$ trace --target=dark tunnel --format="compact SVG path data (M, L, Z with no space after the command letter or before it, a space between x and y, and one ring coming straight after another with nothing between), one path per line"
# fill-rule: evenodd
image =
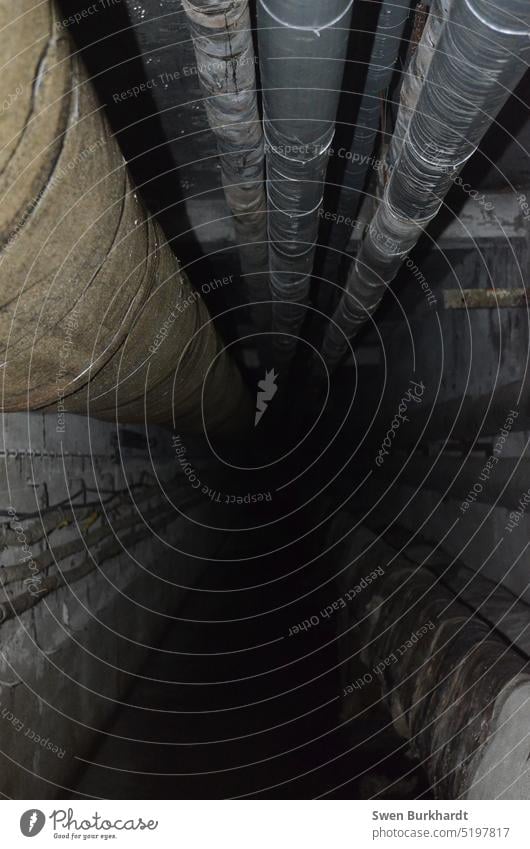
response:
M2 67L0 106L0 316L2 351L0 574L0 790L4 799L129 800L529 800L530 796L530 613L529 306L526 293L530 239L529 1L525 0L255 0L0 0Z

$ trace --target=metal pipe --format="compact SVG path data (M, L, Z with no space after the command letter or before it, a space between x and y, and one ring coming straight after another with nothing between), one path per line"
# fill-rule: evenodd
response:
M204 104L210 126L217 140L225 198L233 216L242 271L247 285L251 303L269 301L267 217L264 183L264 147L262 127L257 104L255 60L248 0L183 0L182 4L188 19L196 57L198 75L205 97ZM265 304L252 310L257 326L264 328L268 325L267 317L270 311Z
M337 223L346 220L355 219L368 173L374 165L378 169L378 163L374 163L373 152L379 130L383 95L391 82L410 8L410 0L382 0L377 23L371 55L355 125L354 135L346 161L337 207L337 221L332 227L322 273L323 278L331 279L336 275L351 234L351 225L345 226Z
M447 19L452 0L433 0L429 12L422 36L410 59L401 89L399 109L385 162L387 171L391 172L397 162L413 114L415 110L422 87L424 83L441 34L444 23Z
M410 742L412 751L425 767L435 799L493 798L492 790L506 798L528 798L527 764L530 745L526 737L529 716L530 678L527 660L505 642L496 630L447 589L431 571L414 564L396 560L377 583L377 601L372 597L358 615L363 623L363 659L381 684L382 696L391 714L396 731ZM484 768L494 769L499 760L503 762L494 779ZM370 613L370 600L376 611ZM511 696L509 710L504 709Z
M342 651L343 717L350 717L359 710L359 691L372 686L366 701L376 700L379 687L397 733L408 742L411 754L422 764L436 799L487 798L528 798L528 726L530 714L530 683L527 630L528 605L448 554L444 549L398 527L383 529L378 521L359 527L358 516L344 510L330 530L330 541L349 538L340 558L341 574L339 586L346 602L338 615L337 632L346 640ZM366 672L359 676L359 654L351 651L352 634L356 634Z
M527 47L530 28L530 4L525 0L508 0L501 10L489 0L462 0L451 5L404 138L398 139L399 153L381 202L369 226L358 256L350 271L344 293L325 335L322 354L329 368L334 368L347 350L349 341L376 310L387 288L398 272L404 259L417 242L428 224L436 215L455 178L476 149L486 131L527 69L522 54Z
M367 173L372 163L377 176L374 185L374 210L378 198L384 193L384 186L390 172L395 165L433 55L441 30L452 0L433 0L425 26L422 38L411 53L407 69L403 76L400 98L400 105L394 129L386 152L382 150L376 162L371 156L379 124L380 100L369 99L375 106L365 117L365 125L373 128L372 142L361 138L362 148L357 151L355 136L350 160L345 173L344 184L350 190L341 192L338 220L348 223L342 228L336 224L332 231L323 274L329 280L337 276L342 257L352 233L351 220L362 228L362 220L358 217L360 206L360 196L368 178ZM407 19L402 19L403 9L392 3L393 14L397 21L396 30L392 35L397 39L399 31L403 31ZM389 41L386 47L389 51L393 48L398 52L400 43ZM390 84L392 68L389 73L385 87ZM383 89L374 94L383 95Z
M353 0L312 0L302 4L297 0L258 0L258 25L266 150L270 253L270 278L273 301L274 344L278 361L289 361L293 356L304 317L313 264L328 156L334 133L335 121L344 68Z
M0 39L5 66L1 85L9 105L3 117L0 157L0 338L2 394L0 407L3 411L56 410L58 431L64 430L66 411L124 422L177 422L179 429L201 430L204 421L209 428L231 428L237 423L246 402L240 378L224 352L201 297L192 290L157 225L146 212L129 177L121 151L112 135L92 87L53 2L33 6L32 0L22 0L16 10L0 16Z

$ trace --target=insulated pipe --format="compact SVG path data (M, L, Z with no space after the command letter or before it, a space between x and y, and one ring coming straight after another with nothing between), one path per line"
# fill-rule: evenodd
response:
M328 367L333 370L348 348L348 342L377 308L387 288L398 272L404 259L417 242L427 225L436 215L455 178L476 149L486 131L526 70L523 51L527 48L530 29L530 3L526 0L507 0L502 8L488 0L460 0L452 4L405 135L401 141L399 153L381 202L369 226L358 256L350 271L344 293L325 335L322 354Z
M205 97L204 104L210 126L216 138L220 159L222 180L227 204L233 216L242 272L247 283L250 303L269 301L266 197L264 186L264 147L261 121L258 110L256 90L255 60L248 0L181 0L188 19L197 62L198 75ZM256 324L262 328L268 327L267 306L263 304L252 309Z
M529 607L458 561L449 561L440 549L427 555L420 541L404 546L399 531L389 543L377 529L359 528L355 517L344 512L330 532L330 542L345 538L345 532L357 526L340 556L344 565L340 581L345 601L337 627L342 636L356 633L362 659L368 670L354 681L352 672L358 670L358 651L352 655L347 639L342 653L343 717L350 717L359 705L358 691L369 685L379 686L397 733L408 741L411 752L424 767L433 794L438 799L477 798L530 798L530 776L528 772L530 704L530 672L525 635Z
M386 177L396 162L433 55L441 30L452 0L433 0L426 23L423 37L412 54L402 83L399 112L386 156L383 149L377 161L372 158L375 140L379 126L380 100L373 98L390 84L393 67L388 67L384 85L369 99L363 121L360 139L356 133L350 159L345 172L344 185L349 190L340 192L338 220L351 222L359 212L361 194L367 179L367 174L372 164L377 173L378 195L383 193ZM399 48L399 39L402 35L408 14L404 16L403 4L386 4L386 11L396 22L394 31L389 33L391 17L386 17L386 28L377 30L374 51L385 50L390 61L390 49L396 50L395 62ZM330 279L334 277L341 260L341 253L346 250L351 231L351 223L346 227L334 226L329 243L334 250L328 251L322 275ZM380 49L377 42L380 37L383 43ZM355 145L359 139L360 145L359 150ZM368 100L365 94L362 101ZM385 70L382 66L381 77Z
M328 156L333 137L349 33L349 24L353 0L309 0L303 4L298 0L258 0L258 25L266 150L270 253L270 280L273 299L273 325L276 354L279 362L291 360L296 348L297 340L305 314L304 304L307 300L313 264Z
M439 581L439 577L429 570L402 560L395 561L378 580L373 595L360 603L357 614L362 624L363 660L371 671L368 675L379 678L383 698L389 708L396 731L410 742L412 752L424 766L435 799L480 798L528 798L530 783L528 778L530 695L530 679L528 661L506 643L496 630L476 615Z
M66 411L125 422L171 422L173 416L180 430L207 428L234 428L246 403L239 375L224 353L202 300L191 288L156 224L146 213L132 185L121 152L110 131L91 84L53 4L20 0L15 14L12 4L0 1L0 40L3 60L0 165L0 285L1 410L56 410L59 430L63 430Z
M399 109L394 130L386 159L386 166L390 172L397 162L403 143L423 85L425 81L444 23L447 18L452 0L433 0L422 36L410 60L401 88Z
M347 159L337 206L338 221L355 219L368 173L374 165L378 168L373 158L374 147L379 130L383 95L391 82L410 8L410 0L382 0L371 55L355 125L354 135ZM328 279L335 275L341 262L341 257L347 246L351 232L351 226L345 226L335 223L332 228L322 275Z

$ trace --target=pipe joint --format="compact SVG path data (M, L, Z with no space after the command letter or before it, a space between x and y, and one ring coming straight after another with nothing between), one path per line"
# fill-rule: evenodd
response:
M530 37L530 6L527 0L512 0L502 5L498 2L491 2L491 0L464 0L470 11L478 21L489 29L504 35L515 36L525 36Z

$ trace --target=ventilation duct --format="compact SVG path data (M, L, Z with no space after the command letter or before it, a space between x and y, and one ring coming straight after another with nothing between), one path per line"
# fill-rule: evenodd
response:
M401 88L399 109L386 160L387 168L391 171L397 162L403 143L423 85L425 81L444 23L448 16L451 0L433 0L421 39L411 56Z
M401 118L408 128L381 203L369 226L357 258L349 274L344 293L326 333L323 345L323 355L328 367L333 368L347 351L349 341L376 310L388 286L396 275L405 257L417 242L427 225L436 215L455 178L476 149L484 134L526 70L522 55L527 46L530 23L530 7L526 0L511 0L501 8L485 0L466 0L451 6L410 122Z
M351 148L347 157L337 207L337 220L354 219L358 212L362 192L369 172L374 167L373 152L379 130L384 91L390 86L404 30L409 14L410 0L382 0L380 8L369 65L367 71L362 98L359 106ZM331 231L326 258L322 273L326 279L331 279L336 274L351 233L351 226L346 227L335 223Z
M129 178L122 154L112 136L89 80L76 55L71 55L69 37L53 4L22 2L16 14L3 3L0 8L4 68L2 82L5 94L16 92L2 118L3 138L7 140L0 152L0 285L2 357L2 410L56 409L61 419L67 411L127 422L170 422L174 416L180 428L201 428L203 416L208 427L232 427L244 404L243 387L217 336L202 300L191 288L164 239L161 229L146 213Z
M198 76L205 95L204 104L210 126L216 138L220 159L222 179L227 204L234 218L235 230L242 270L248 290L251 303L269 301L266 200L264 186L264 149L262 127L257 105L255 63L248 0L183 0L183 7L188 17L197 63ZM259 327L268 327L269 308L263 303L261 307L253 307L254 320Z
M304 317L314 258L327 162L333 137L348 40L352 0L315 0L302 4L297 0L260 0L258 4L259 43L266 149L270 252L270 280L272 292L274 341L278 360L288 360L293 356Z
M436 799L528 798L528 707L530 695L530 678L525 657L507 641L501 630L512 626L512 635L523 633L512 608L508 616L502 592L493 592L489 580L475 576L471 581L466 569L444 561L431 569L410 561L363 527L355 532L355 540L363 543L350 552L342 580L346 595L366 575L376 553L380 571L375 588L367 588L353 602L353 609L343 612L343 629L360 628L362 644L361 657L369 673L351 683L354 659L347 660L343 672L347 693L360 690L369 678L377 680L397 733L409 742L412 755L418 759L427 773L432 794ZM481 615L471 613L469 598ZM456 593L447 583L459 588Z

